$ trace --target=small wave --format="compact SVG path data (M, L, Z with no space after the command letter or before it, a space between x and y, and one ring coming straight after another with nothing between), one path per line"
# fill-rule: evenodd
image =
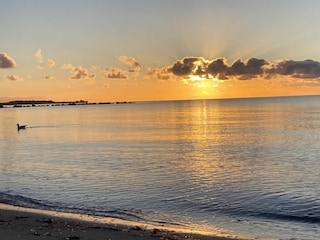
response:
M276 220L280 220L296 222L315 223L320 223L320 217L310 215L308 216L302 216L290 215L278 213L260 213L255 216L260 217Z
M33 199L19 195L6 193L0 193L0 203L8 204L11 205L24 207L50 209L54 206L41 200Z
M120 219L124 220L141 221L148 221L143 216L142 211L137 210L133 209L107 208L102 209L93 207L75 206L69 204L61 203L49 202L31 198L20 195L4 192L0 192L0 203L7 204L15 206L31 208L45 210L51 210L61 212L73 213L82 214L101 217L108 217Z
M316 214L311 213L307 213L299 215L293 213L287 212L282 212L284 213L278 212L279 213L274 212L254 211L250 211L231 209L233 210L229 209L226 211L221 211L228 215L235 216L242 218L242 217L247 218L255 218L266 219L282 221L293 222L297 222L315 224L319 224L320 222L320 217Z
M111 209L105 210L93 208L90 208L79 206L76 207L69 204L49 202L44 201L27 197L20 195L3 192L0 192L0 203L2 203L16 206L34 208L46 210L54 210L70 212L76 213L80 213L105 217L113 217L118 216L116 217L124 219L131 218L135 218L139 219L138 214L133 213L133 210L119 209Z

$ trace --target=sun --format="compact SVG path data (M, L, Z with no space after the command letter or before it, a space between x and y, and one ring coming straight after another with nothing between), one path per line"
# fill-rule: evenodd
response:
M189 75L188 77L190 81L204 81L207 79L205 78L200 75Z
M184 79L185 83L188 84L189 84L196 88L201 89L202 95L209 95L209 94L214 88L218 88L219 86L219 82L220 80L211 75L212 76L205 75L207 76L195 75L189 75L187 79Z
M213 76L209 74L207 75L189 75L187 81L193 83L191 84L199 88L206 88L214 85L215 87L220 80L214 76Z

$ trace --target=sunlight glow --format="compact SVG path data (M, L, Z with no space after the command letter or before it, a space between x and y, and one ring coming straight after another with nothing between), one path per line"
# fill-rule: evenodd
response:
M205 78L199 75L189 75L189 79L192 81L203 81L207 79L208 78Z
M212 75L208 74L209 75L189 75L187 79L183 79L183 83L186 84L190 84L195 87L205 89L212 88L216 88L220 85L218 84L220 80ZM207 92L203 95L207 95L209 93Z

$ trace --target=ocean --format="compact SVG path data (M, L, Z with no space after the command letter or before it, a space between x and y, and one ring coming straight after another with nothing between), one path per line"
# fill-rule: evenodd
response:
M314 240L320 238L320 96L315 96L301 97L287 97L211 100L141 102L126 104L8 108L0 108L0 202L19 206L92 215L102 217L111 217L172 227L191 229L234 236L261 239L303 239ZM16 123L27 124L27 129L17 131Z

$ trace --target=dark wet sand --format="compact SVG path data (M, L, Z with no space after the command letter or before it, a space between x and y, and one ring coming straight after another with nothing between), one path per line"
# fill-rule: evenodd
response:
M139 226L130 226L115 224L107 224L91 222L70 218L49 215L41 213L35 213L27 211L7 209L0 208L0 240L52 240L56 239L65 240L121 240L125 239L130 240L146 239L149 240L179 240L186 239L193 240L197 239L202 240L230 240L234 238L229 238L191 234L187 234L170 231L160 230L156 228L149 229Z

